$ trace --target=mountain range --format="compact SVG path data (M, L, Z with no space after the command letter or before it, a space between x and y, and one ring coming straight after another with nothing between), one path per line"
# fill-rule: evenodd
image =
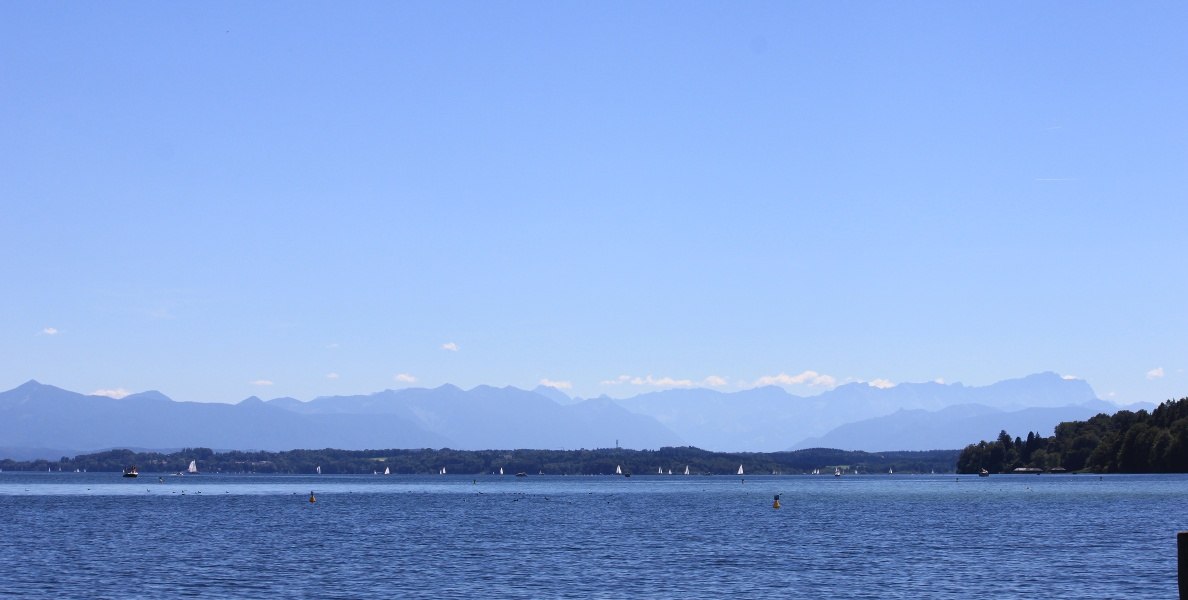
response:
M869 451L949 449L996 437L1001 428L1024 436L1028 430L1048 435L1057 423L1116 411L1118 406L1099 400L1086 382L1043 373L981 387L934 383L902 384L887 389L854 382L812 397L800 397L773 386L730 392L702 389L679 389L647 393L628 398L572 398L557 389L478 386L467 391L452 385L384 391L366 395L320 397L312 400L248 398L236 404L173 401L158 391L141 392L120 399L82 394L31 381L0 394L0 458L53 458L115 447L166 449L186 447L274 450L333 447L343 449L413 448L498 449L570 449L608 447L653 448L687 445L718 451L774 451L811 447Z

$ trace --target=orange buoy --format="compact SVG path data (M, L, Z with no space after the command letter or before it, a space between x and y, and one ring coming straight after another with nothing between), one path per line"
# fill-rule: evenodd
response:
M314 503L316 502L316 498L312 490L309 497L309 501L310 503Z

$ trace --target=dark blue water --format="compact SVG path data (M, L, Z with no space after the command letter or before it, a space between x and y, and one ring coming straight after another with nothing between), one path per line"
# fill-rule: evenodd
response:
M28 598L393 598L495 597L519 598L748 597L840 598L1175 598L1175 532L1188 528L1188 476L901 476L863 476L707 477L653 477L342 476L301 477L208 475L124 480L117 474L0 474L0 595ZM783 493L781 510L770 508L775 493Z

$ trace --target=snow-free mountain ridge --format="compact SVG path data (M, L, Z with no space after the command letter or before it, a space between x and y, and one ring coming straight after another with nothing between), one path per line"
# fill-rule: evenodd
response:
M467 391L452 385L384 391L363 395L320 397L312 400L247 398L236 404L177 402L154 390L117 399L81 394L32 381L0 394L0 454L28 456L33 450L58 459L57 448L78 452L115 447L165 448L194 447L273 450L331 447L347 449L445 447L460 449L525 448L571 449L621 446L635 448L688 445L716 451L776 451L813 446L876 451L956 448L996 436L999 430L1048 433L1057 423L1117 409L1098 399L1086 382L1043 373L981 387L934 383L909 383L881 389L862 383L846 384L813 397L800 397L774 385L728 393L710 389L673 389L623 398L573 399L555 388L540 387L532 391L511 387L478 386Z

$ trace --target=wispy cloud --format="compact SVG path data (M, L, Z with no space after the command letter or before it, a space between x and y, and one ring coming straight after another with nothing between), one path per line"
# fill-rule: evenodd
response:
M340 378L340 375L336 372L331 372L326 374L326 379L336 380Z
M695 383L689 379L677 379L670 377L655 377L650 374L645 377L622 375L614 379L600 381L601 385L620 385L627 384L635 386L662 387L694 387Z
M760 377L754 384L755 387L759 387L771 385L807 385L811 387L820 387L831 388L836 387L838 381L834 377L826 374L822 374L812 370L806 370L796 375L789 375L785 373Z
M879 378L874 379L874 380L867 382L867 385L879 389L889 389L895 387L896 384L887 379Z
M933 380L934 383L941 384L941 385L945 384L945 379L943 378L937 378Z
M1076 380L1080 379L1078 376L1065 374L1060 377L1064 380Z
M128 396L131 392L123 388L117 388L115 389L103 389L92 391L89 395L96 396L103 396L115 399L120 399Z
M562 390L568 390L573 388L572 383L568 381L556 381L545 378L541 378L538 384L545 387L549 387Z
M626 385L663 388L667 387L690 388L700 386L705 387L723 387L730 384L726 378L716 375L710 375L699 381L695 381L691 379L679 379L667 376L657 377L650 374L644 377L627 375L621 375L616 378L600 381L600 385Z
M273 381L265 379L260 379L249 382L251 385L258 386L270 386L275 385Z
M448 351L457 352L459 349L458 343L453 342L442 343L441 348Z
M393 380L400 383L405 383L409 384L417 382L417 377L407 373L400 373L393 376Z
M51 327L45 327L41 332L41 334L52 336L56 335L60 332L57 328Z
M1148 371L1146 374L1146 378L1149 380L1159 379L1164 377L1165 373L1163 367L1158 367Z

